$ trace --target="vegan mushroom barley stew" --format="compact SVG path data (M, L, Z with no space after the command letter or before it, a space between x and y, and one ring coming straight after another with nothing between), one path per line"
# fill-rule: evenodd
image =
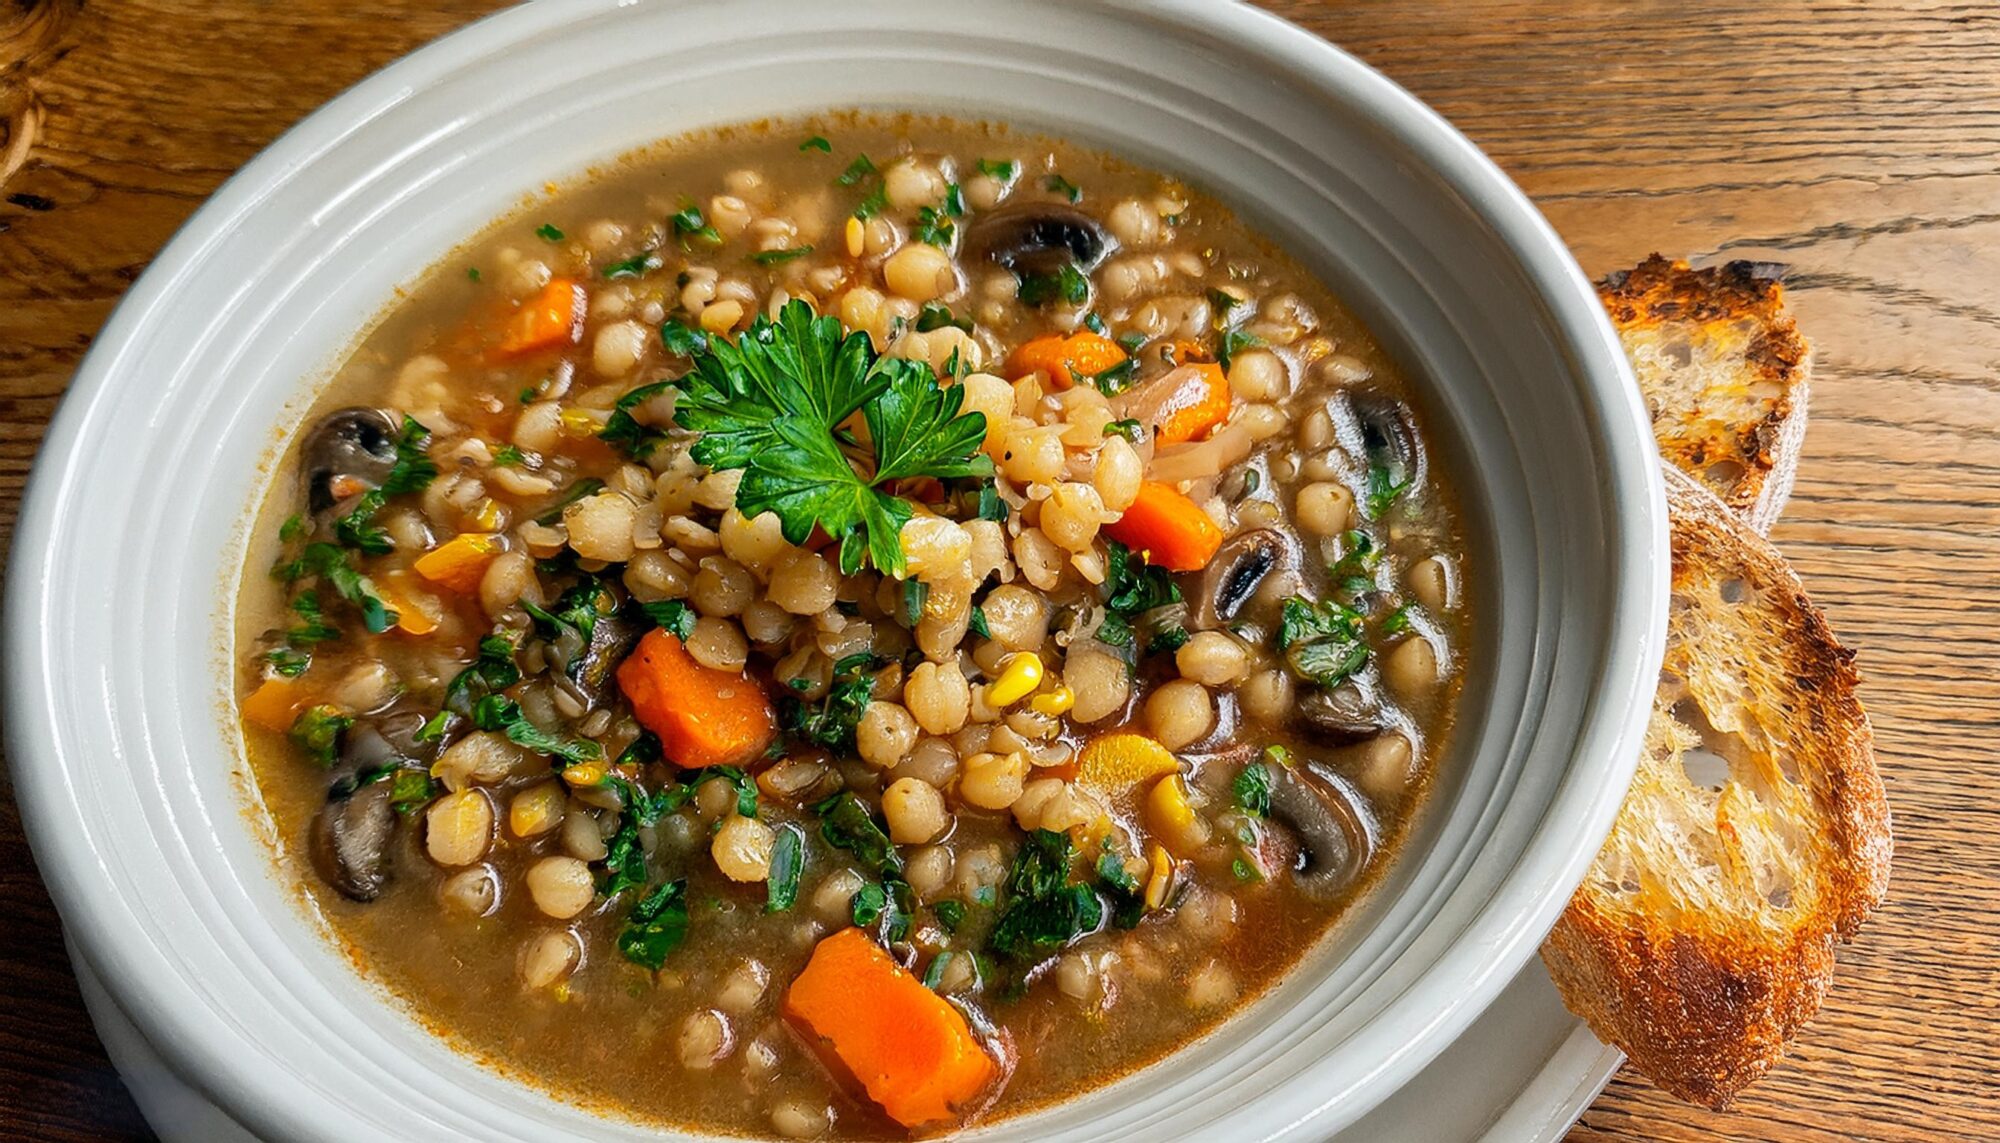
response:
M722 133L656 153L502 224L409 294L345 365L275 493L245 592L243 718L261 788L344 944L443 1034L565 1096L711 1132L860 1138L932 1133L1067 1097L1150 1061L1211 1027L1298 960L1392 851L1447 735L1466 655L1453 506L1397 370L1326 290L1210 201L1169 177L1001 128L857 117Z

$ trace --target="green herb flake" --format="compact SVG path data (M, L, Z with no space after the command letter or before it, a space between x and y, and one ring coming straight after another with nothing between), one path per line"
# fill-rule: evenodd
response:
M845 187L851 187L877 174L877 168L866 154L859 154L835 180L836 184Z
M512 444L507 444L494 449L492 453L492 464L497 467L519 467L525 464L525 455L520 448Z
M395 770L390 779L390 804L398 813L407 814L412 813L436 797L441 787L425 770L402 767Z
M1253 862L1239 857L1232 864L1232 872L1238 881L1246 883L1254 883L1261 882L1266 879L1262 870Z
M278 536L281 542L289 543L303 537L307 530L307 524L304 518L298 514L292 514L281 525L278 532Z
M966 212L962 188L959 183L953 182L947 184L947 188L942 204L942 209L945 214L953 218L963 217Z
M471 282L476 283L481 282L481 271L475 267L468 267L466 271L466 276Z
M560 521L568 505L603 490L604 482L596 478L584 478L569 485L545 508L533 518L536 524L551 526Z
M949 247L954 239L955 225L944 211L928 206L919 208L916 224L913 229L913 236L919 242L940 247Z
M627 258L607 264L601 269L601 277L610 280L638 278L662 267L664 263L654 251L649 250L637 253Z
M1172 653L1184 646L1192 637L1185 627L1178 625L1173 625L1160 628L1152 632L1147 643L1148 653Z
M719 245L722 241L722 237L715 227L708 223L699 207L691 204L671 215L669 221L675 234L684 246L695 243L707 245Z
M944 974L951 962L954 955L952 951L946 950L937 954L930 963L922 979L923 986L937 992L940 988Z
M677 320L669 319L661 325L661 337L662 345L668 353L683 357L690 357L707 350L708 339L706 334Z
M529 720L517 703L498 694L489 694L474 703L472 718L478 729L500 732L516 744L535 752L549 756L566 765L597 761L603 757L602 747L594 741L565 739L542 729Z
M1115 540L1107 540L1106 577L1104 581L1105 603L1108 610L1129 617L1154 608L1181 602L1183 597L1170 572L1163 568L1151 565L1136 557L1127 546Z
M887 208L888 202L885 186L877 186L858 204L853 212L855 218L866 221L874 217Z
M1085 314L1081 323L1092 332L1102 336L1107 335L1108 329L1107 325L1101 316L1094 310Z
M1026 838L1017 853L1006 885L1011 899L997 922L989 942L993 950L1019 961L1038 960L1101 928L1105 920L1103 900L1090 887L1069 881L1070 841L1065 834L1037 829Z
M1253 761L1245 766L1233 781L1232 790L1236 805L1247 813L1259 818L1268 817L1271 809L1273 778L1271 770L1261 761Z
M663 600L641 604L641 610L664 630L685 642L692 634L697 616L688 604L680 600Z
M815 248L810 244L792 248L761 251L751 255L751 260L759 265L770 266L782 264L812 254Z
M996 160L980 159L977 163L977 169L983 174L1006 184L1010 183L1018 176L1020 167L1016 161L1009 159Z
M982 606L975 604L971 611L969 623L969 629L980 638L991 638L990 627Z
M333 587L340 597L358 610L368 632L380 634L398 619L397 613L387 608L366 579L356 570L347 551L333 543L317 542L307 545L297 563L301 573L308 572L317 574Z
M559 242L564 240L566 236L564 231L549 223L543 223L536 228L535 233L538 237L550 242Z
M1267 766L1274 766L1288 769L1295 765L1290 749L1280 744L1269 744L1264 749L1261 757L1263 762Z
M1046 177L1044 184L1046 189L1066 197L1069 202L1076 203L1082 199L1083 193L1081 188L1057 172Z
M901 618L904 626L914 629L922 619L929 592L929 583L913 578L903 581L901 589Z
M530 386L522 389L518 395L518 402L524 405L533 403L536 399L538 395L538 391L536 387Z
M664 428L642 423L633 415L632 410L671 389L673 381L658 381L630 390L615 403L612 413L596 436L636 460L643 460L660 444L668 438Z
M305 673L313 661L310 653L286 647L278 647L266 652L265 657L267 663L273 672L282 677L295 678Z
M348 513L333 520L335 537L342 544L370 555L381 555L393 550L394 545L386 531L372 522L392 497L423 491L436 476L439 470L426 452L431 433L427 428L406 414L394 444L396 459L380 485L363 493L355 499Z
M781 700L781 722L793 736L808 743L821 746L846 756L854 753L856 728L873 696L874 679L871 673L880 664L870 652L859 652L842 658L833 665L831 680L826 696L816 705L788 696ZM796 689L809 689L810 680L793 680ZM798 682L805 682L808 688L796 688Z
M784 912L792 908L796 900L804 865L804 834L802 829L794 823L784 823L778 827L771 854L767 887L766 913Z
M684 941L689 925L685 879L663 882L634 905L616 941L618 949L629 961L656 972L662 968L668 956Z
M963 903L954 899L946 899L933 904L933 910L939 924L948 934L956 933L966 918L966 908Z
M1017 289L1017 298L1026 304L1038 306L1058 301L1071 305L1083 305L1090 297L1090 282L1075 264L1066 264L1054 274L1028 274L1021 277Z
M916 331L925 333L948 327L958 328L970 332L972 328L971 319L955 317L949 308L936 302L930 302L923 306L916 321Z
M1399 634L1412 630L1411 607L1406 604L1396 608L1383 619L1381 625L1382 633L1390 635Z
M843 791L813 806L814 811L821 820L821 836L828 844L852 854L869 868L881 873L901 874L902 861L886 831L853 792Z
M815 135L805 140L799 144L798 150L802 152L812 150L830 154L832 150L832 143L825 136Z
M288 732L289 740L322 768L331 767L338 759L338 749L341 737L353 722L352 718L331 705L320 704L309 707L298 714Z
M851 914L853 922L856 926L865 928L873 925L881 916L888 903L888 893L878 884L868 883L855 893L851 901Z

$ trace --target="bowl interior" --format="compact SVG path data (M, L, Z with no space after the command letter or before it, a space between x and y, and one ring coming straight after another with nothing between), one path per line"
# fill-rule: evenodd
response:
M1236 5L877 0L812 6L757 0L640 5L596 0L515 10L459 33L367 81L287 136L216 195L133 290L78 376L38 465L9 583L10 752L37 853L77 944L122 1007L189 1081L261 1133L282 1138L661 1138L557 1103L456 1055L364 981L299 913L233 731L229 634L246 532L269 464L314 391L393 290L540 188L657 138L697 127L833 107L876 106L1004 120L1097 144L1187 177L1218 194L1337 289L1411 369L1454 458L1478 561L1466 577L1483 622L1452 758L1398 865L1297 972L1197 1047L1083 1099L976 1133L995 1140L1135 1139L1229 1129L1231 1137L1321 1137L1367 1111L1451 1040L1530 956L1606 831L1624 789L1661 650L1665 521L1644 413L1589 287L1526 201L1449 128L1370 71L1286 25Z

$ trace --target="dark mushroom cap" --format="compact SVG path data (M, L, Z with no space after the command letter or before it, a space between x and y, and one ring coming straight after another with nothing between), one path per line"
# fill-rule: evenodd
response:
M1243 605L1271 572L1294 561L1297 555L1291 541L1276 529L1262 528L1238 533L1223 544L1198 581L1192 611L1193 627L1197 630L1213 630L1232 622Z
M1372 685L1360 678L1350 678L1331 688L1315 687L1300 699L1298 705L1298 718L1308 736L1331 745L1348 745L1380 735L1389 725L1381 703Z
M307 489L308 510L316 514L332 508L339 500L331 490L334 478L343 475L355 477L371 485L380 485L396 462L397 423L380 409L354 407L337 410L321 418L307 434L301 447L301 470Z
M377 899L389 878L389 845L397 824L391 801L391 785L385 781L370 782L346 797L328 800L313 820L309 849L313 865L320 876L347 898L365 903Z
M1310 773L1305 765L1273 767L1270 817L1290 827L1299 836L1300 860L1293 873L1300 891L1317 898L1328 899L1353 883L1365 865L1370 847L1369 832L1355 806L1337 786Z
M615 669L630 653L643 633L640 625L620 612L600 614L593 623L590 638L570 664L567 674L560 677L559 685L564 686L588 709L594 709L606 702Z
M1346 395L1360 434L1362 450L1369 464L1386 468L1392 480L1399 484L1409 481L1417 472L1421 460L1412 411L1402 402L1382 394L1358 391Z
M1069 263L1085 269L1092 268L1115 247L1115 242L1095 219L1077 208L1052 203L1020 202L979 214L965 229L966 250L973 257L991 261L1019 274L1053 274Z

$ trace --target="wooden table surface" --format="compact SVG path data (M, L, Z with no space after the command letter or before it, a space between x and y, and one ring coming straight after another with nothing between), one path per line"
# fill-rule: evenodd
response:
M1775 535L1860 658L1899 843L1891 899L1842 962L1828 1005L1780 1068L1724 1115L1680 1106L1635 1076L1621 1076L1582 1120L1571 1139L2000 1139L2000 919L2000 769L1992 749L2000 708L2000 254L2000 9L1990 4L1383 2L1357 6L1277 0L1271 6L1356 53L1425 98L1480 144L1537 200L1594 276L1658 251L1705 260L1745 257L1790 263L1791 299L1816 355L1812 424L1793 502ZM225 177L293 122L378 66L496 6L479 0L0 0L0 115L14 115L16 144L30 92L47 118L29 160L0 191L0 547L7 545L31 457L66 382L114 303L175 229ZM40 1140L148 1137L90 1029L8 794L0 806L0 1136Z

